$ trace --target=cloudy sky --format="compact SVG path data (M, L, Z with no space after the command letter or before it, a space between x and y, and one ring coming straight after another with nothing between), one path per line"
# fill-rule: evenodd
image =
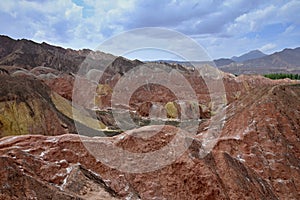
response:
M78 49L87 48L94 49L102 42L125 31L137 28L150 27L162 27L178 31L190 37L203 46L212 58L229 57L242 54L257 48L265 53L271 53L287 48L292 48L300 46L300 0L294 0L287 1L279 0L268 1L260 0L145 0L59 0L55 1L49 0L0 0L0 34L9 36L16 39L26 38L39 42L44 42L70 48Z

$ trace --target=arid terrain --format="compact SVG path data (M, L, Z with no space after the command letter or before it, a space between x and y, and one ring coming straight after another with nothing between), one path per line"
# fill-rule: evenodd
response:
M222 86L212 91L206 79L202 77L200 72L182 64L161 62L144 63L138 60L131 60L98 51L65 49L44 43L39 44L28 40L14 40L6 36L0 36L0 199L139 199L296 199L300 199L300 81L286 79L272 80L259 75L235 75L215 69ZM195 92L196 98L191 101L183 101L177 97L190 95L183 86L176 94L169 88L160 84L148 83L138 87L130 96L127 105L114 103L114 96L124 77L133 70L146 64L159 72L170 74L174 71L180 73ZM122 160L123 154L109 150L115 147L140 156L142 161L147 154L161 150L176 139L179 144L152 161L144 162ZM122 128L115 118L127 114L134 124ZM159 160L167 160L175 154L173 161L154 170L139 171L152 165L159 166ZM180 88L182 83L174 76L163 77L173 85ZM256 58L255 63L275 64L270 57L268 62L263 61L266 57ZM134 88L136 84L133 80L121 89ZM245 61L244 65L250 68L254 61ZM230 72L234 64L230 64L223 68ZM197 116L197 123L189 122L192 117ZM107 163L100 159L109 155ZM113 162L117 162L118 166L111 167ZM96 148L97 156L90 148ZM184 148L178 156L175 152ZM217 81L212 77L212 86ZM274 57L283 54L277 53Z

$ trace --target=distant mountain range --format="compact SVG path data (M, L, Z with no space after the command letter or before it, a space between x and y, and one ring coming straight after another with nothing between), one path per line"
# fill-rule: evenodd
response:
M38 66L43 66L66 72L76 72L79 66L90 53L95 54L95 58L92 62L96 62L105 66L111 63L117 57L115 56L98 51L95 52L88 49L78 50L66 49L45 43L40 44L26 39L19 40L15 40L7 36L0 36L0 66L10 66L21 67L27 69L31 69ZM267 55L258 50L254 50L240 56L234 56L231 58L223 58L217 59L212 62L193 62L193 64L214 64L223 71L235 74L257 74L280 73L296 73L300 74L300 47L293 49L285 49L279 52L274 53L270 55ZM155 62L161 62L191 66L190 62L175 61L167 60L160 60Z
M264 55L255 50L236 58L239 60L247 59L246 60L239 62L234 61L225 63L226 62L220 63L220 59L215 61L215 62L219 69L223 70L223 71L235 74L257 74L280 73L300 73L300 47L293 49L285 49L279 52L274 53L269 55ZM257 58L248 59L252 56L261 56Z
M220 67L232 64L233 63L241 63L249 60L261 58L265 56L267 56L267 54L265 54L262 52L258 50L253 50L240 56L234 56L231 58L222 58L214 60L216 66Z
M204 62L192 61L190 62L180 61L159 60L159 62L177 63L183 65L191 66L191 62L193 65L209 64L211 65L213 64L224 72L228 72L234 74L257 74L280 73L289 73L300 74L300 47L293 49L285 49L279 52L274 53L269 55L267 55L258 50L254 50L240 56L234 56L231 58L224 58L216 59L212 61L208 62Z
M234 56L230 59L236 62L243 62L248 60L257 59L265 56L267 55L258 50L253 50L249 52L240 56Z

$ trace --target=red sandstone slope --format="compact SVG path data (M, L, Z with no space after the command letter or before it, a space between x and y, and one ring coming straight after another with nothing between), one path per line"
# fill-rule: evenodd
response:
M55 78L47 79L42 79L51 89L71 101L73 89L75 91L75 95L77 98L75 103L81 104L85 107L93 107L94 101L94 92L91 88L95 89L98 85L94 82L90 81L85 77L77 77L76 89L73 88L75 79L73 76L64 74ZM223 79L224 89L226 94L227 102L230 103L240 98L255 88L273 85L298 83L298 81L288 79L276 80L272 80L259 75L241 75L237 77L231 74L223 73ZM130 99L130 106L136 110L140 110L140 113L144 113L148 114L149 110L145 109L144 104L150 105L156 102L159 103L166 103L170 101L174 101L177 99L173 91L163 86L156 84L149 84L147 85L143 85L136 90L132 95ZM199 103L204 104L208 106L211 100L205 81L194 73L188 74L184 74L197 94ZM111 93L101 94L101 108L106 108L111 107ZM110 75L108 79L117 82L121 77L118 73L114 75ZM110 85L113 93L114 85L115 83L111 83ZM173 80L174 84L181 84L174 80ZM85 99L79 98L85 95ZM76 102L79 100L85 101L83 102ZM124 60L124 65L126 64Z
M300 85L290 85L288 86L270 86L255 90L227 107L227 116L225 126L212 151L203 158L198 154L201 150L201 135L196 136L188 150L171 164L153 172L141 173L123 173L108 167L98 161L84 148L82 141L86 144L97 144L102 154L104 149L114 144L130 151L137 152L148 152L160 148L170 141L178 131L178 128L167 126L149 140L135 137L139 133L145 134L152 133L158 127L154 126L145 127L111 138L91 138L85 137L81 139L75 135L50 136L24 136L1 138L0 143L1 167L0 192L3 199L46 198L43 194L45 190L49 198L59 199L78 198L88 199L93 195L95 200L98 193L109 199L118 198L149 199L300 199L300 165L300 151L299 147L300 135ZM186 134L180 134L180 138L186 140ZM111 153L111 157L118 156Z
M225 166L220 166L228 169L227 173L223 173L220 177L230 185L227 189L236 191L240 190L246 196L252 196L252 191L247 188L254 184L259 184L260 195L255 198L262 198L263 194L268 191L273 191L274 194L281 199L300 199L300 150L299 146L300 138L300 85L291 85L289 86L281 86L265 87L261 89L257 89L245 96L240 100L230 105L228 109L228 119L221 135L220 141L215 147L213 153L220 154L220 150L231 155L236 160L227 159ZM252 170L260 179L255 179L247 173ZM241 164L245 165L246 169L240 168ZM229 194L233 195L232 191Z

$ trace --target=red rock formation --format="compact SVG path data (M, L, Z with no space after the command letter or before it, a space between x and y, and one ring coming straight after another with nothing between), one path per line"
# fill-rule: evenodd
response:
M56 78L44 79L43 80L51 89L53 91L57 93L67 99L71 101L72 99L73 90L74 78L73 76L64 74L57 77Z
M86 198L101 193L108 198L120 198L124 199L131 197L145 199L300 199L300 165L299 132L300 113L299 100L300 88L298 84L289 86L270 86L255 90L228 106L227 111L226 123L211 152L202 157L201 152L204 148L201 142L206 131L194 137L171 126L166 126L157 133L158 126L150 126L130 131L111 138L92 138L73 135L51 136L28 136L8 137L0 139L1 170L0 189L1 197L6 199L26 197L31 198L38 197L45 198L42 193L47 192L48 197L65 198L75 197ZM132 152L145 153L160 149L171 141L178 134L185 144L191 143L188 149L172 163L156 170L143 173L133 173L123 172L110 168L96 159L84 146L89 145L96 145L100 155L107 155L111 158L121 159L118 154L110 154L109 147L114 146ZM121 162L121 166L127 166L127 162ZM141 163L136 163L136 167L141 167Z
M75 79L70 75L61 75L56 78L47 79L43 79L46 84L54 91L66 98L72 101L72 92L75 91L74 95L75 95L74 103L78 104L90 109L94 108L95 106L102 109L106 109L111 107L111 98L114 93L104 93L99 96L96 95L96 90L97 84L83 77L77 76L76 81L76 88L73 88ZM224 98L224 105L228 104L239 99L244 95L256 88L270 85L298 83L289 79L279 80L273 80L257 75L258 76L243 75L236 77L230 74L223 73L224 92L226 95L227 103ZM128 108L135 110L142 116L149 116L150 104L155 103L160 103L163 107L167 102L178 101L178 99L172 90L161 85L155 84L148 84L140 87L132 94L127 94L131 96ZM209 118L211 115L211 96L204 80L195 74L186 74L186 77L197 94L199 103L202 106L199 108L200 114L203 118ZM113 82L118 82L116 76L112 76ZM186 90L181 90L183 97ZM126 85L126 87L133 87L135 86Z

